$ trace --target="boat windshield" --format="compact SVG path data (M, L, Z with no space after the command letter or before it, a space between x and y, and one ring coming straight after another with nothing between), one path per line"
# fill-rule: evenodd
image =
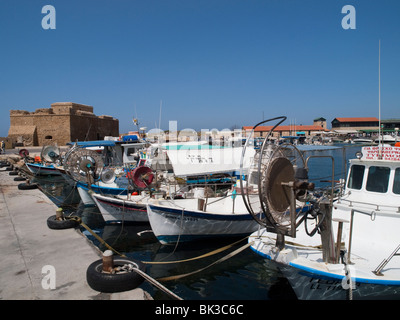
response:
M388 185L390 172L390 168L388 167L374 166L370 166L368 171L368 175L366 187L366 190L369 191L381 193L386 193L388 189Z
M361 165L353 165L351 168L351 169L348 182L348 188L360 190L362 186L363 179L365 168L365 166Z
M400 194L400 168L396 168L394 178L393 189L393 193L396 194Z

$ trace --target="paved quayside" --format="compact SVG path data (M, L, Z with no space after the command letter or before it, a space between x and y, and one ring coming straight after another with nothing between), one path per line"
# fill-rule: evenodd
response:
M17 186L20 182L14 181L15 176L10 176L8 171L4 168L0 168L0 300L124 300L145 300L152 299L146 292L139 288L127 292L110 294L98 292L90 288L86 281L86 272L88 265L101 258L101 252L77 229L54 230L47 227L47 217L54 215L57 208L39 189L27 190L19 190ZM55 289L47 289L50 283L49 279L51 272L45 266L53 266L55 271Z

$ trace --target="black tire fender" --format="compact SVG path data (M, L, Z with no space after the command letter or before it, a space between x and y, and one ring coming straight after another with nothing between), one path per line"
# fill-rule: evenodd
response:
M24 181L27 179L21 176L17 176L19 177L15 177L14 180L15 181Z
M56 220L56 215L52 215L54 216L50 216L47 220L47 224L50 229L57 229L55 230L63 229L74 228L79 225L79 222L73 219L60 220Z
M127 291L132 290L136 288L144 281L143 277L134 271L130 271L125 273L102 273L102 258L90 264L87 270L86 276L87 282L92 289L101 292L107 293L111 293ZM133 266L144 272L145 270L145 264L139 261L131 259L119 257L114 257L114 267L122 266L126 264L133 264Z
M21 190L27 190L34 189L38 188L38 185L36 184L21 183L18 185L18 189Z

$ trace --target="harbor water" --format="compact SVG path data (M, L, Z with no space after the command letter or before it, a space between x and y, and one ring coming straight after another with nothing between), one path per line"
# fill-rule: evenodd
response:
M67 183L63 177L47 177L35 177L35 182L39 184L39 188L58 206L63 208L65 212L80 216L83 222L88 226L109 245L117 251L122 253L131 258L145 262L152 262L181 261L205 255L205 257L185 262L154 264L147 264L145 272L155 279L184 275L183 277L160 282L166 287L177 295L186 300L292 300L296 297L288 282L272 263L254 253L251 249L247 248L226 260L222 259L230 253L246 244L248 239L230 238L172 245L161 245L154 236L148 223L130 224L126 223L112 224L105 223L96 206L86 207L80 202L79 195L73 183ZM319 187L330 185L332 178L332 157L334 161L334 181L345 177L347 166L347 160L355 157L355 153L361 150L361 145L342 145L322 146L317 149L313 146L304 146L300 147L305 156L326 156L322 158L309 158L309 179ZM140 286L156 300L171 299L169 295L151 285L146 281ZM108 249L85 229L81 231L103 251ZM231 244L227 250L214 254L213 251Z

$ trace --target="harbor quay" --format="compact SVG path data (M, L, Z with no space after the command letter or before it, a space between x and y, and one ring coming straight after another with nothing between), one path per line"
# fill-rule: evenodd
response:
M22 182L14 181L15 176L10 175L5 167L0 169L0 300L152 300L151 296L141 288L119 293L101 293L92 289L86 282L86 268L94 261L101 259L102 252L82 234L78 228L55 230L48 227L46 222L49 217L55 215L57 207L39 189L19 190L18 185Z

